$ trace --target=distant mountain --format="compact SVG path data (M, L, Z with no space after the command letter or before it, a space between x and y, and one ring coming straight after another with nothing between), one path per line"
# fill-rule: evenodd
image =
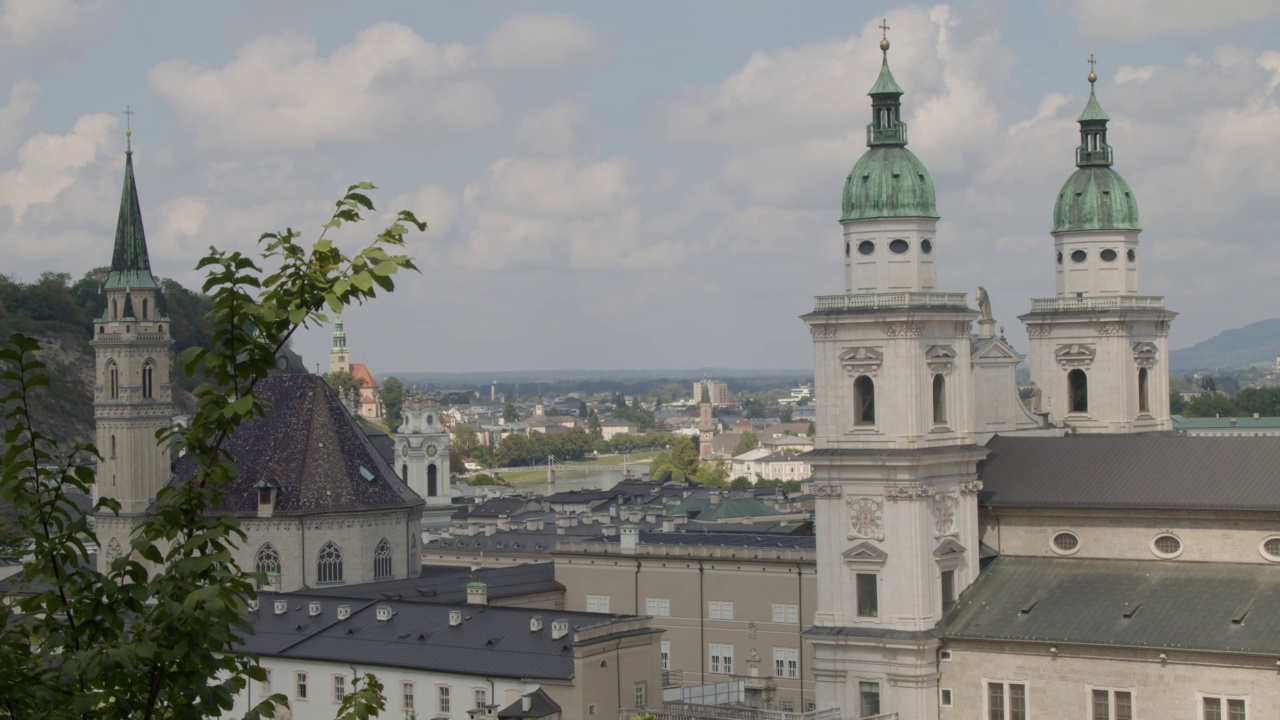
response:
M1228 330L1190 347L1171 351L1170 356L1171 369L1177 371L1232 369L1242 368L1260 364L1272 364L1280 353L1280 317L1253 323L1240 328Z

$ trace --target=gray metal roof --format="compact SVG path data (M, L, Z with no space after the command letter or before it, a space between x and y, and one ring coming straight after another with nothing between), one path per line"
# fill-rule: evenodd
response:
M465 567L438 565L424 565L420 577L352 585L330 586L300 591L293 594L313 596L335 596L370 599L405 599L439 603L466 603L466 584L475 579L487 584L487 594L490 600L561 591L565 588L555 580L554 563L546 562L503 567L484 568L473 571Z
M946 638L1172 649L1280 656L1280 574L1275 567L1261 564L1196 563L1166 561L998 557L964 595L944 631Z
M712 547L776 548L795 549L814 549L817 544L814 536L797 536L770 534L721 533L699 532L676 532L672 533L652 532L640 532L639 537L640 545L666 545ZM619 537L594 538L594 542L617 543L621 541Z
M1136 435L1077 435L1062 437L993 437L987 445L991 452L978 469L985 489L980 499L984 505L995 507L1108 507L1154 509L1202 509L1280 510L1280 437L1188 437L1170 434L1140 434Z
M369 665L481 676L540 679L573 679L573 631L634 619L630 616L471 605L446 605L397 600L376 601L359 598L322 598L259 592L260 609L247 615L254 632L237 647L238 651L267 656L360 665ZM553 641L552 622L557 619L568 620L571 634ZM377 607L388 606L395 612L391 620L377 621ZM462 610L464 619L458 626L449 626L449 611ZM275 615L274 604L277 599L288 601L287 613ZM336 618L339 605L348 605L352 615L343 621ZM530 631L530 618L541 617L544 625L540 631ZM318 600L322 611L316 616L309 615L309 603Z

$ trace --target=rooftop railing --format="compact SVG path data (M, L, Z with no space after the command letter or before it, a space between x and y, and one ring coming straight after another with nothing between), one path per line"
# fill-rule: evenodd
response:
M1160 296L1138 296L1125 295L1121 296L1097 297L1064 297L1032 299L1032 312L1089 311L1096 310L1129 309L1164 309L1164 298Z
M917 292L900 292L898 293L874 293L819 296L815 298L815 312L832 312L903 308L967 308L967 295L963 293Z

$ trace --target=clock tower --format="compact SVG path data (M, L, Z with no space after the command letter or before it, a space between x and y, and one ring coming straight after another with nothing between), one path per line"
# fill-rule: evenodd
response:
M423 526L442 521L447 523L452 512L450 485L450 438L447 430L441 422L438 399L418 392L406 393L402 411L402 422L396 434L395 450L401 477L410 488L425 500Z

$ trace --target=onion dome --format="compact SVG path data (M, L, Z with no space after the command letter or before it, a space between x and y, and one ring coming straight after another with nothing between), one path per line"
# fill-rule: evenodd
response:
M1131 188L1121 175L1112 168L1112 148L1107 142L1107 125L1109 118L1100 106L1092 86L1098 76L1090 72L1091 91L1086 107L1078 119L1082 140L1076 151L1077 170L1068 178L1057 198L1054 210L1053 233L1111 230L1140 231L1138 205Z
M900 112L903 90L893 77L887 62L888 41L883 39L881 45L884 55L879 76L868 94L872 99L873 122L867 125L867 150L857 162L848 177L844 186L841 222L879 218L916 217L937 218L935 188L924 164L907 147L907 124L901 120Z

